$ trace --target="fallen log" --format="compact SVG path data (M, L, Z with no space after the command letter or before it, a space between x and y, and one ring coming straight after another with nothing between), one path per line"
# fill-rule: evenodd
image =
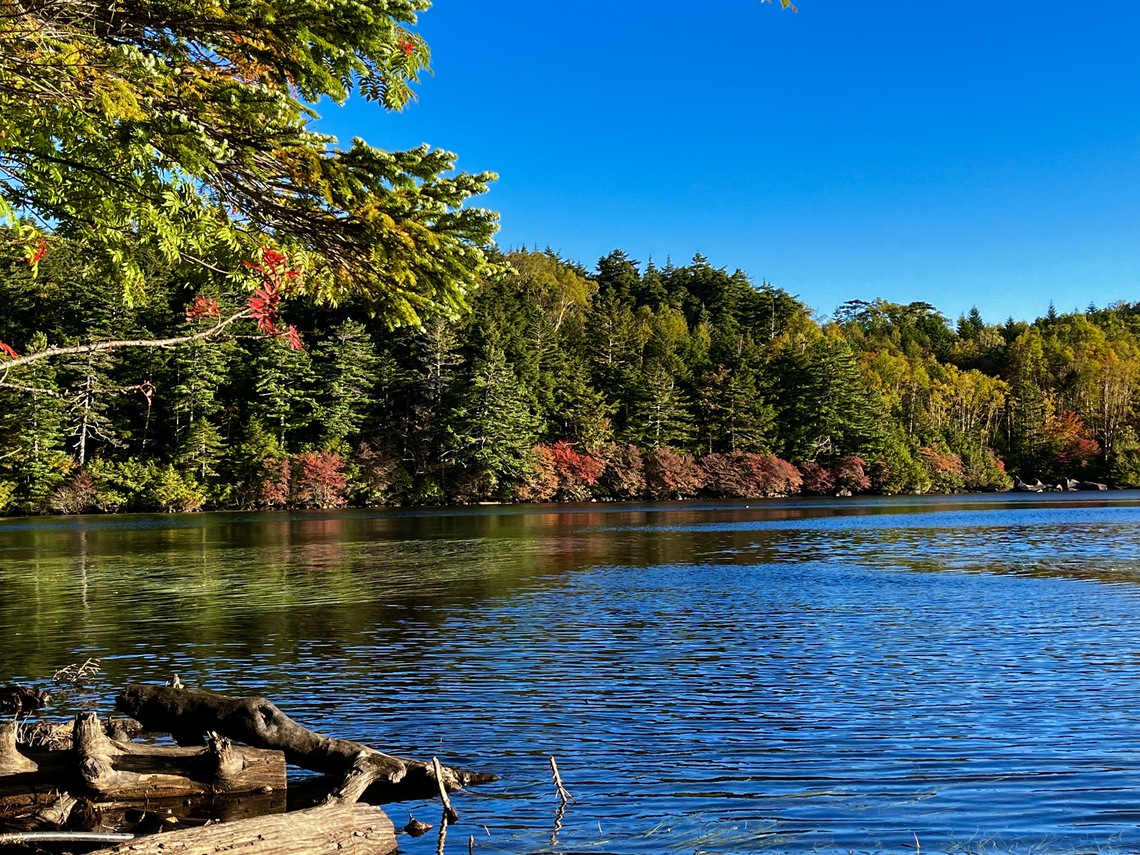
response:
M119 841L127 841L133 839L133 835L117 833L70 832L21 832L17 833L0 834L0 846L37 846L44 843L61 843L96 844L109 843Z
M364 754L377 773L366 800L381 802L435 797L439 790L431 763L386 754L354 741L323 736L298 724L267 699L258 697L236 698L200 690L132 684L116 700L117 709L136 719L149 729L170 733L179 744L201 744L204 734L214 732L257 747L282 751L289 763L314 771L337 775L343 774ZM493 774L446 767L442 768L444 786L451 791L468 786L498 780Z
M11 722L0 725L0 766L6 773L0 772L0 831L5 826L26 827L32 813L53 803L60 792L89 797L106 806L180 799L191 797L285 792L287 782L285 760L282 752L234 745L228 740L215 736L202 748L149 745L111 739L94 713L77 717L74 726L74 750L17 751Z
M390 855L398 850L393 823L380 808L358 803L359 798L377 776L387 774L387 765L371 762L369 757L361 756L348 770L340 786L319 806L302 811L252 818L138 838L108 849L99 850L91 855L168 855L173 852L183 855L212 855L238 850L245 855L317 855L350 851L357 855Z
M185 748L147 745L113 740L107 736L97 714L87 713L77 717L74 732L74 742L79 774L85 789L103 800L134 801L219 793L262 792L286 788L286 772L284 756L280 752L235 746L228 740L212 734L205 748Z

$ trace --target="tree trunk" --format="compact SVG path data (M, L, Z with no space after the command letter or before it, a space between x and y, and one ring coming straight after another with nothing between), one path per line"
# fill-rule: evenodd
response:
M266 698L236 698L199 690L132 684L116 700L119 709L138 720L149 729L170 733L180 743L201 743L204 734L214 732L254 746L282 751L289 763L322 773L343 774L363 753L376 771L375 780L367 796L368 800L380 802L433 797L439 793L431 763L391 756L357 742L323 736L296 723ZM448 790L498 780L493 774L443 767L444 783Z

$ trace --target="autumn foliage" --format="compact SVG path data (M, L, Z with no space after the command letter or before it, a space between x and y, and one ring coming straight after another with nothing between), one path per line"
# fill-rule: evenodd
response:
M799 493L802 477L794 465L773 455L734 451L726 454L713 453L702 458L700 462L705 474L705 489L711 495L719 497L754 498L789 495Z
M646 484L648 495L655 499L681 499L695 497L704 485L705 477L704 470L692 456L677 452L667 447L661 447L644 455Z
M338 454L327 452L306 452L296 456L292 463L292 502L295 506L325 508L340 507L346 504L347 481L343 472L344 461Z
M560 440L549 447L550 460L558 480L558 497L566 501L582 501L590 497L591 490L598 482L605 469L605 464L598 456L578 451L568 440Z
M836 489L835 476L831 470L816 461L810 461L805 463L800 467L802 475L802 489L804 493L812 495L822 495L833 494Z

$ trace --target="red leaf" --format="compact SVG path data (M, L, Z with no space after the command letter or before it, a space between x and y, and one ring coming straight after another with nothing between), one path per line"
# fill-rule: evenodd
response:
M3 342L0 342L0 353L13 360L19 358L18 353L11 347Z
M284 335L287 339L289 347L295 351L301 351L303 348L303 343L300 331L293 325L288 325Z
M286 260L285 254L277 250L264 247L261 250L261 257L263 265L272 268L276 268L285 264Z
M204 318L215 318L220 317L220 309L219 305L215 299L204 296L198 296L186 310L186 319L187 323L193 323Z
M276 326L280 296L272 283L266 282L261 288L257 289L249 299L248 306L257 323L258 328L264 333L271 335L280 335Z
M35 265L47 254L46 239L41 238L36 249L29 258L29 265Z

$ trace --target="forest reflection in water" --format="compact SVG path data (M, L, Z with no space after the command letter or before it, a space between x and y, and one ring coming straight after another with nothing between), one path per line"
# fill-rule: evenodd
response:
M1091 496L1006 496L769 502L758 504L597 505L431 511L154 516L0 521L0 680L38 678L87 655L103 659L105 695L131 680L164 680L174 671L190 683L232 692L264 692L311 725L401 751L442 757L501 773L505 780L460 804L483 851L530 852L548 849L555 801L543 754L554 753L579 804L569 808L553 849L627 852L897 850L918 835L925 851L1140 849L1140 715L1134 712L1140 665L1140 497L1116 493Z

